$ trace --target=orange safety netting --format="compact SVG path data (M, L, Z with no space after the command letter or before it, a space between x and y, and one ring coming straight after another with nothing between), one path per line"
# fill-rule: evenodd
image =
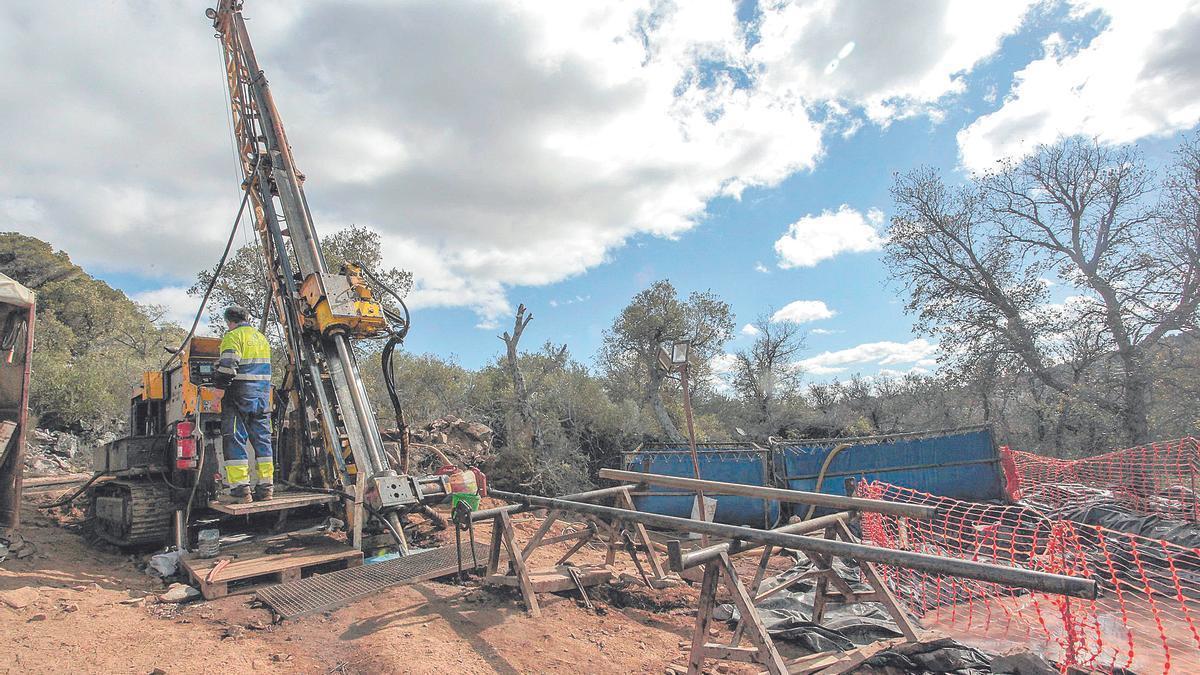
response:
M949 499L885 483L859 483L858 495L870 498L935 505L945 514L929 521L871 513L862 513L862 540L879 546L1095 579L1101 588L1099 599L1087 600L1027 591L1019 588L886 566L879 568L896 595L924 625L997 653L1015 644L1039 652L1063 667L1074 666L1111 671L1122 667L1140 673L1200 673L1200 550L1095 526L1048 518L1034 509L1017 505L994 505Z
M1200 479L1200 443L1194 438L1188 437L1180 440L1160 442L1076 460L1063 460L1045 457L1004 447L1001 452L1009 496L1014 500L1022 500L1055 509L1094 502L1100 492L1107 499L1144 514L1154 514L1173 519L1200 522L1200 509L1196 493Z

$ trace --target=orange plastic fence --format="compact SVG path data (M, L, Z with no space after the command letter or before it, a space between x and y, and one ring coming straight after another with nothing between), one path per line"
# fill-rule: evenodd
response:
M1004 447L1001 451L1010 498L1048 506L1055 509L1095 501L1097 491L1108 491L1110 499L1139 512L1200 523L1200 506L1197 499L1197 490L1200 485L1200 445L1194 437L1179 440L1161 442L1076 460L1063 460L1044 457Z
M1098 600L1084 600L1042 594L1005 586L881 565L881 571L899 597L925 625L995 652L1015 645L1041 652L1064 669L1071 666L1110 671L1123 668L1140 673L1200 673L1200 550L1093 526L1048 518L1028 507L959 501L876 481L858 485L859 496L936 505L947 515L927 521L870 513L862 513L863 540L875 545L1097 579L1102 590Z

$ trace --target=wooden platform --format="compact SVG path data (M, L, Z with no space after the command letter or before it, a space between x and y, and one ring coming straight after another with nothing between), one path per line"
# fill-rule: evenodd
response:
M271 500L259 502L229 504L213 500L209 504L209 508L219 512L231 515L246 515L285 510L320 504L331 503L337 501L338 497L330 494L303 492L278 492Z
M534 592L538 593L571 591L577 588L574 581L566 570L566 565L552 568L535 570L529 570L530 581ZM576 567L582 583L586 588L610 582L613 576L613 571L609 567L591 566L581 566ZM519 586L518 576L510 575L493 574L485 577L483 581L488 584L510 586Z
M362 552L337 541L327 539L293 544L291 548L280 553L269 553L271 549L260 544L243 546L213 558L200 558L191 553L181 557L181 564L205 599L219 598L234 592L248 592L262 586L300 579L304 574L314 568L327 565L338 568L362 565ZM230 562L209 578L210 573L223 559Z

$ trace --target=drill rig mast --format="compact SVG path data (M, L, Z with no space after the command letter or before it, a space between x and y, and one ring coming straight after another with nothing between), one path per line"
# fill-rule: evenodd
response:
M377 300L365 277L393 295L369 271L349 262L336 271L327 266L306 200L303 184L268 83L256 59L241 12L242 0L220 0L217 7L206 11L221 43L238 158L271 293L262 321L274 311L286 343L287 365L273 398L275 478L310 495L291 504L338 503L331 495L353 495L392 537L403 554L408 552L400 515L486 486L481 473L446 466L434 475L418 478L393 470L355 358L354 341L388 338L383 350L384 376L400 427L401 457L406 457L406 434L391 376L390 354L408 331L408 314L391 310ZM193 524L193 506L210 518L236 514L215 501L222 478L215 470L224 452L221 429L222 391L214 386L214 369L220 355L218 338L190 335L161 370L146 372L130 403L130 435L95 449L96 474L88 484L90 521L97 537L120 546L161 545L173 529L181 549ZM262 511L299 508L284 501ZM345 520L359 522L356 508Z
M420 505L423 490L441 491L436 478L419 480L397 473L389 465L379 427L360 375L351 340L383 337L398 328L389 321L405 321L386 311L373 296L359 269L350 264L335 272L327 268L304 192L304 178L296 163L268 82L257 61L241 11L242 0L221 0L216 8L207 10L222 46L238 158L253 207L255 225L267 266L273 304L287 340L288 364L284 387L289 397L285 425L292 433L288 440L297 456L283 461L304 465L307 474L294 479L312 485L353 486L357 473L366 476L368 504L385 519L402 549L407 549L396 513Z

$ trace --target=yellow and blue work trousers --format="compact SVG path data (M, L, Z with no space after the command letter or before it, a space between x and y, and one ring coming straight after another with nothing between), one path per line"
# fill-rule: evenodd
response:
M243 323L224 334L220 346L221 355L216 369L218 377L225 383L225 392L222 402L222 429L226 479L231 487L247 486L249 482L251 468L246 442L253 444L256 463L255 471L258 485L272 485L274 473L270 418L270 402L271 356L269 343L263 334L248 324Z
M258 485L272 485L274 470L271 431L269 382L236 382L225 391L222 401L222 431L226 478L229 485L235 487L249 485L251 467L246 443L252 444L255 457L255 471Z

